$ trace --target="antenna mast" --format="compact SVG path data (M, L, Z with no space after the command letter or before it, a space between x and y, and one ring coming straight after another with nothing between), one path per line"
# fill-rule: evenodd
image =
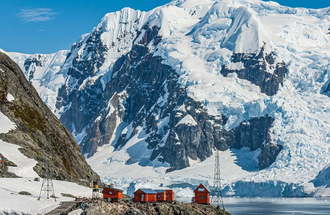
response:
M220 171L220 163L218 146L218 142L216 139L216 152L215 157L214 176L214 180L212 194L211 204L218 206L224 210L225 211L224 203L223 201L221 189L222 188L221 184Z
M56 200L55 193L52 180L50 168L51 150L51 141L48 141L48 153L46 162L45 166L44 175L45 178L43 178L42 184L40 192L38 199L39 200L44 196L46 195L47 199L49 199L51 197L55 198L55 202ZM49 136L49 122L47 117L47 140Z

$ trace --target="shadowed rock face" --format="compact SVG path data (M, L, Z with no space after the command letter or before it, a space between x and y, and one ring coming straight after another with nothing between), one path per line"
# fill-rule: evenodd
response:
M101 38L102 30L95 30L86 41L86 46L84 51L90 54L87 56L78 53L74 58L68 72L69 77L59 90L56 105L57 109L65 108L60 118L61 121L70 132L77 131L79 134L89 122L93 116L98 107L103 91L101 82L99 80L95 82L89 79L102 65L105 60L106 53L108 49L106 45L102 42ZM72 46L71 52L67 54L67 61L76 49L82 47L83 43L79 43ZM86 86L82 89L78 89L81 84L87 80Z
M37 55L36 57L31 59L27 59L24 61L24 65L25 71L26 71L30 72L28 74L28 79L31 84L32 79L33 81L35 71L36 69L36 67L38 67L42 66L42 62L41 60L42 56L41 55Z
M326 89L326 92L330 92L330 81Z
M158 28L145 26L146 31L140 43L134 46L130 52L118 59L113 68L112 76L105 88L99 107L96 112L88 127L87 135L83 140L81 145L83 154L87 153L89 157L95 153L98 147L107 144L112 144L116 150L121 150L134 135L142 134L146 136L147 149L152 151L150 157L139 160L133 158L126 160L127 165L137 162L141 165L151 165L152 160L170 164L168 171L178 170L189 166L189 158L204 160L211 155L216 141L219 140L218 149L225 150L232 148L240 149L244 147L249 147L253 150L261 149L259 160L259 169L265 168L272 164L281 149L272 142L269 132L274 119L268 116L259 118L254 118L242 123L235 129L226 132L222 127L228 120L223 116L210 116L200 102L195 101L187 95L187 91L178 82L178 74L171 67L161 63L163 59L152 54L149 49L150 45L156 45L162 39L158 36ZM132 132L125 131L129 127Z
M222 67L221 74L225 76L231 73L236 73L240 79L244 79L249 81L254 84L260 87L261 91L262 92L269 96L272 96L276 94L282 84L285 77L286 71L286 66L284 62L276 63L272 52L269 54L265 53L263 46L258 54L250 53L235 53L232 57L232 63L242 63L245 67L242 69L232 70L228 69L225 65ZM266 72L267 70L275 71L273 73Z
M61 180L71 180L82 183L97 179L97 175L86 162L84 157L81 155L79 147L73 137L42 101L33 87L26 79L24 75L17 65L8 57L4 54L0 52L0 67L3 72L0 72L0 111L7 116L10 120L16 124L17 128L6 134L0 134L0 139L10 143L22 146L20 150L24 155L35 160L39 163L33 169L43 178L45 164L47 157L51 156L51 169L52 177ZM8 92L16 99L12 101L6 100Z
M10 178L15 178L17 177L14 173L8 172L8 167L11 166L15 167L16 165L12 162L7 159L0 153L0 154L2 157L2 162L0 162L0 179L1 177Z

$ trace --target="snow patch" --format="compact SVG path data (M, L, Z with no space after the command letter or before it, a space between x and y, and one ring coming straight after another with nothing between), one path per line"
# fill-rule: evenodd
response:
M8 171L13 173L21 177L39 177L37 173L33 170L33 166L34 168L38 162L33 159L31 159L23 155L19 150L20 146L8 143L1 140L0 141L0 145L1 153L4 157L13 162L17 165L17 167L13 167L9 166Z
M192 116L188 114L189 115L187 115L179 121L176 125L177 126L181 124L185 124L190 126L194 126L198 125L197 123Z
M15 100L14 96L9 93L8 92L6 99L11 102Z
M10 119L1 112L0 113L0 133L7 133L11 130L12 130L16 129L16 125L12 122L11 123Z

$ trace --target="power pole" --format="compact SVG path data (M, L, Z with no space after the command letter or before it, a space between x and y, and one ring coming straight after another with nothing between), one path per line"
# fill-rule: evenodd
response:
M56 200L54 188L52 180L50 168L51 150L51 141L48 141L48 154L45 166L44 174L45 178L43 178L42 184L40 192L38 199L39 201L45 194L48 200L51 196L52 197ZM47 138L48 140L49 132L49 122L47 118Z
M218 146L218 142L216 139L216 152L215 157L214 176L214 180L212 194L211 204L212 204L223 209L225 212L225 208L224 204L221 190L222 186L221 186L220 167L220 163Z

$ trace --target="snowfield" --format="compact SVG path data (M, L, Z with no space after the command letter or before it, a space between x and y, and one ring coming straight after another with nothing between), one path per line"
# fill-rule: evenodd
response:
M55 195L57 198L55 202L53 198L47 199L44 197L38 201L42 181L38 182L34 181L33 178L26 177L24 178L0 178L0 214L44 214L54 209L60 205L60 202L67 201L73 201L73 198L63 197L60 193L69 194L78 197L91 197L92 193L92 189L68 182L60 181L53 180ZM23 195L17 194L22 191L26 191L32 194L30 195Z

